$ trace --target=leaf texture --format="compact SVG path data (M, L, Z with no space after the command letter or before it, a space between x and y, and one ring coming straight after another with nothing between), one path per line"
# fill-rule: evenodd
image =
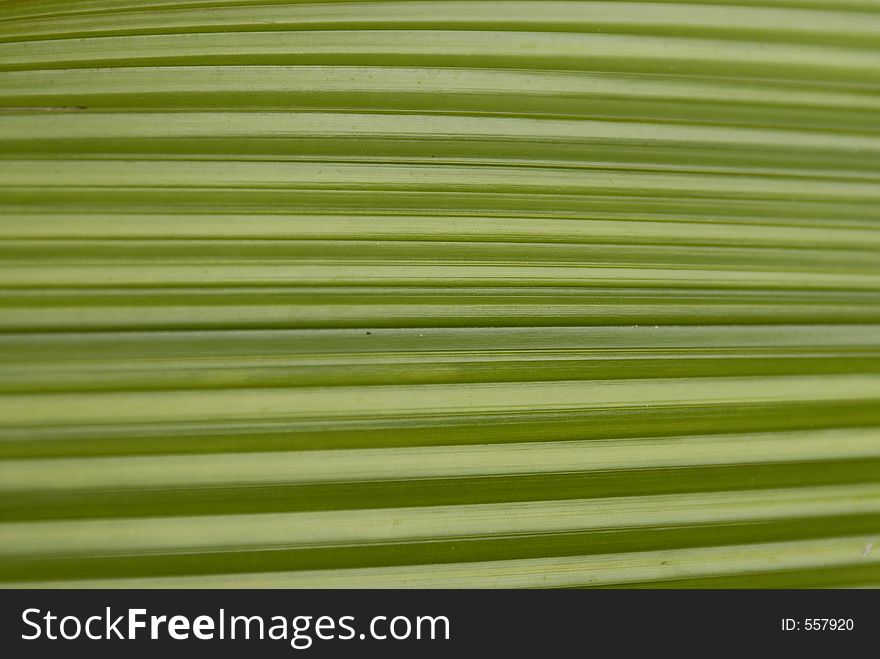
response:
M14 587L871 587L880 582L880 302L880 0L551 1L21 0L0 3L0 583Z

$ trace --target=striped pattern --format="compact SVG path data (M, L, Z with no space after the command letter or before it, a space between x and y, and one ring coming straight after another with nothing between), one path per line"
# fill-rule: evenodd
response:
M479 587L870 586L880 582L880 315L880 0L744 0L624 2L172 0L19 0L0 3L0 584L7 586Z

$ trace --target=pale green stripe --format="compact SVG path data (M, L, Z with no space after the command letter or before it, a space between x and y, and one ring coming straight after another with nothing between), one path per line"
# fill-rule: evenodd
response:
M261 354L272 360L283 357L307 360L346 360L366 355L388 360L410 356L443 357L496 355L520 358L563 355L618 358L633 355L647 356L673 350L685 358L689 353L700 355L706 350L722 352L734 356L744 351L799 349L818 352L836 350L872 350L880 347L880 329L874 325L812 325L749 326L656 326L505 328L452 328L384 329L368 335L359 330L283 330L237 331L227 329L205 332L148 332L81 334L76 333L0 335L0 357L5 363L86 360L189 358L194 360L221 357L232 359Z
M0 43L0 67L13 70L31 68L74 68L99 62L105 65L149 63L173 64L201 58L215 64L218 58L279 58L293 64L299 58L343 57L365 62L372 58L384 64L400 65L413 58L424 57L430 65L438 59L466 58L472 66L514 65L518 68L598 70L617 70L658 73L667 71L671 64L687 74L742 75L746 70L761 77L780 70L790 77L816 79L840 77L847 80L880 83L876 65L877 52L853 47L766 43L757 48L755 43L706 39L606 34L576 34L533 32L480 31L476 40L473 32L449 30L342 30L300 33L294 41L285 32L242 32L83 38L64 43L55 40Z
M870 552L865 557L865 547L876 540L876 535L843 538L736 546L667 550L606 555L494 561L440 565L310 571L131 579L110 579L83 581L26 582L16 587L51 587L156 588L168 587L211 588L500 588L547 588L573 586L594 586L729 575L777 570L858 566L873 567L880 561L880 552Z
M0 398L0 418L5 426L105 423L154 423L174 421L260 419L373 418L404 416L429 418L433 415L544 412L605 408L651 407L687 404L742 404L759 402L834 401L880 398L880 375L781 376L774 378L695 378L672 380L467 384L322 388L285 390L240 390L77 394L11 395Z
M573 242L589 244L656 242L667 245L701 244L735 246L756 246L783 245L794 248L880 249L880 230L868 226L859 229L846 226L823 227L747 225L716 223L707 218L702 222L601 220L576 220L510 217L346 216L333 215L187 214L77 213L62 215L51 213L10 213L0 217L0 235L7 239L205 239L249 239L336 240L340 239L383 240L497 240L513 242Z
M746 147L845 150L856 151L860 155L880 155L880 137L785 130L762 130L739 127L686 126L632 122L456 116L294 112L288 113L232 113L228 112L144 113L120 113L22 114L6 116L0 124L0 140L14 143L21 140L99 139L104 140L143 138L264 138L287 139L306 137L338 138L345 137L375 137L450 139L475 141L503 138L508 141L545 140L568 143L579 140L593 142L636 142L656 146L664 142L698 145L718 144Z
M52 556L139 554L277 547L353 545L400 542L436 538L504 537L515 534L533 534L621 528L668 526L880 512L880 485L658 496L542 502L490 504L282 514L221 515L130 520L88 520L49 522L0 523L0 552L8 556Z
M544 1L537 5L523 2L457 2L437 0L430 2L372 2L367 5L335 4L303 4L292 11L289 6L261 5L242 7L221 5L209 13L198 9L169 12L146 11L55 18L48 26L41 22L19 21L3 25L1 34L7 38L32 38L41 35L69 37L92 33L117 34L164 32L194 32L210 29L286 29L331 28L340 25L369 29L440 24L457 27L527 25L532 29L581 30L647 32L656 31L701 34L715 30L728 33L737 31L805 39L827 36L870 38L880 36L880 18L877 14L754 7L715 7L702 4L669 4L653 2L566 2Z
M0 160L0 184L3 188L20 187L108 187L223 188L398 190L416 191L422 189L512 192L524 191L575 194L614 194L671 196L764 198L771 199L795 195L801 199L821 199L855 201L880 201L880 189L876 184L836 181L813 181L804 189L805 182L793 177L766 178L754 176L728 177L713 175L680 175L656 173L581 171L558 168L478 166L408 166L325 163L221 161L197 162L125 160L114 162L83 160L61 160L50 162L34 160Z
M6 460L0 463L0 490L12 496L24 491L67 491L101 489L142 489L348 482L583 472L590 472L713 465L807 462L833 459L880 458L880 428L853 429L676 437L648 439L524 443L512 445L492 445L320 451L242 453L193 456L144 456Z
M176 0L172 3L167 0L41 0L39 4L27 3L23 6L10 3L1 6L0 16L12 18L21 16L30 17L101 14L145 10L204 8L239 7L256 7L286 5L294 5L297 10L301 10L303 5L313 4L316 0ZM876 0L701 0L700 6L713 5L721 6L802 8L826 10L855 10L868 11L880 9L880 3ZM401 4L397 2L380 3L375 0L322 0L321 4L332 6L336 1L348 4L358 3L363 12L370 11L373 4ZM657 6L686 4L679 0L654 0L649 4ZM623 0L619 4L635 4L639 0Z
M8 99L7 105L18 96L38 95L47 99L87 93L92 97L109 97L118 94L136 94L142 100L145 94L167 93L241 93L250 104L256 92L345 94L346 101L366 92L398 96L440 94L456 94L464 101L479 95L488 96L551 99L563 95L584 100L589 98L634 99L643 105L664 100L714 102L723 99L725 105L738 104L753 111L769 104L788 105L793 120L798 116L793 112L800 106L831 109L875 110L880 108L880 100L873 94L849 90L845 87L781 85L752 80L690 79L683 77L645 76L618 73L541 71L490 69L477 67L461 68L341 65L337 66L304 65L292 66L228 66L207 65L134 68L102 67L100 71L90 70L0 72L0 99ZM677 118L710 120L698 105ZM520 113L524 109L509 105L495 107L495 112ZM126 109L138 107L138 98L127 101ZM189 106L195 100L176 101ZM322 104L314 109L331 109Z

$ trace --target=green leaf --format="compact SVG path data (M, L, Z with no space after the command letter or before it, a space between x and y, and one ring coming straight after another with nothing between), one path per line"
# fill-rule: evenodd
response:
M880 585L880 303L880 0L748 0L621 2L185 0L30 0L0 3L0 587L835 587Z

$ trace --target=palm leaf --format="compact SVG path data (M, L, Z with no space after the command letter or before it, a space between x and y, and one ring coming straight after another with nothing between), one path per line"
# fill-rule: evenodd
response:
M876 0L717 0L713 2L297 2L290 0L24 0L0 4L0 580L3 586L514 587L611 586L691 587L870 586L880 582L880 278L880 3Z

